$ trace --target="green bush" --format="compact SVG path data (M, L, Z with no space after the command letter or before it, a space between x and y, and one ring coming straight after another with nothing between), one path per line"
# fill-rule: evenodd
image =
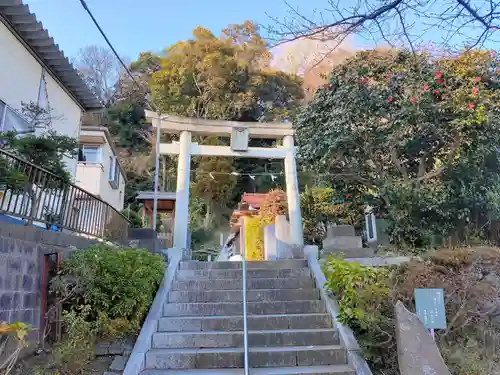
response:
M88 306L90 310L84 320L96 322L98 329L98 334L102 335L107 333L115 335L134 333L138 330L149 309L164 273L165 267L163 258L159 255L154 255L142 249L116 249L104 246L96 246L88 249L75 251L71 258L64 262L59 277L52 281L52 286L54 290L67 296L60 295L66 299L65 308L68 312L80 310L83 306Z
M397 353L393 336L392 304L390 298L389 277L391 273L388 269L382 268L365 267L356 262L348 262L339 257L330 256L323 266L324 273L327 279L326 288L335 295L339 303L339 313L338 320L353 329L366 358L374 370L380 369L389 370L386 374L397 374Z
M90 306L86 305L70 311L64 311L62 319L66 334L66 339L55 347L54 354L55 363L67 372L73 374L80 373L85 366L94 358L94 347L99 328L97 322L88 319L91 314L91 310Z

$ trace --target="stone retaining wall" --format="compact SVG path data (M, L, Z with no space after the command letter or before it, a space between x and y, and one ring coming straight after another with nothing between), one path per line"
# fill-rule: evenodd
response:
M0 321L12 322L19 321L29 324L36 328L40 326L42 279L44 256L48 254L61 253L67 256L76 249L84 249L98 242L63 232L54 232L37 228L2 222L0 226Z

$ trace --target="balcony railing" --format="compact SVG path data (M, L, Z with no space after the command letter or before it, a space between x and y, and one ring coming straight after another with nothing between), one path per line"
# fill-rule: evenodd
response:
M26 225L34 225L43 226L48 230L72 232L121 244L127 244L129 220L103 200L56 175L40 167L0 149L0 215L4 215L23 219Z

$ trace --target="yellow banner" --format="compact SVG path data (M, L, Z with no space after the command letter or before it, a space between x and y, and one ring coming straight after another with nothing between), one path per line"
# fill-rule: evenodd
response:
M263 231L261 225L259 216L245 216L243 224L245 229L243 230L244 236L243 241L245 248L245 256L246 260L251 261L255 261L264 260L263 237Z

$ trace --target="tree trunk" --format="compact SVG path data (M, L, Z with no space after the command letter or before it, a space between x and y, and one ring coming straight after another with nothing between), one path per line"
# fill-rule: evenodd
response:
M25 195L27 192L30 202L31 200L31 205L29 214L27 219L25 222L25 226L29 226L33 224L33 219L36 215L36 212L38 204L38 200L36 195L33 190L33 184L29 184L26 188L25 191ZM24 205L24 196L22 204Z

